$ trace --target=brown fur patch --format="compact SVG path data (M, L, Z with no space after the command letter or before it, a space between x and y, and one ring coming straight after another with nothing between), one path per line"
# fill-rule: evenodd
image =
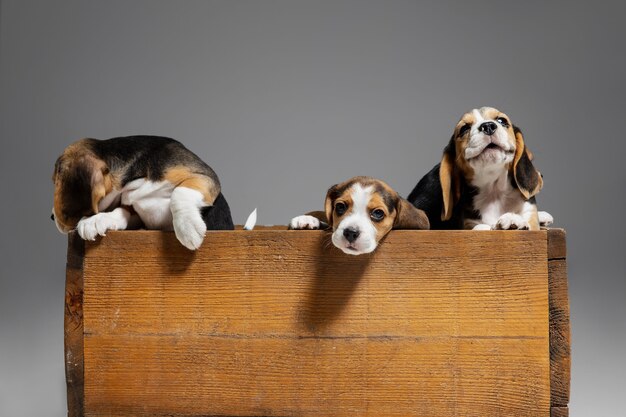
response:
M175 166L166 171L163 178L173 184L177 187L180 186L192 189L198 191L203 195L204 203L208 205L212 205L222 189L210 178L205 175L194 173L188 167L182 166Z
M529 230L534 231L536 231L540 230L540 227L538 215L536 206L533 214L528 221L529 225Z
M94 139L82 139L68 146L57 160L52 178L55 186L54 199L54 208L56 223L65 231L69 231L75 228L79 220L83 217L98 214L98 203L113 187L113 181L110 177L108 166L91 151L90 144Z
M426 230L430 229L430 223L425 212L415 207L408 201L399 197L397 201L396 211L397 213L393 228L396 229L411 229Z
M397 214L397 211L394 205L390 211L382 194L378 192L374 192L368 204L367 209L370 214L375 210L380 209L385 213L383 220L377 222L372 220L372 223L377 230L376 239L377 243L393 228ZM389 192L389 188L385 183L381 183L386 192ZM392 189L394 196L394 201L400 199Z

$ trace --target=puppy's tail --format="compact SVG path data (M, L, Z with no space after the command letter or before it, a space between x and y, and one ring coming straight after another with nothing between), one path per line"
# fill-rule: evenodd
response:
M248 217L243 227L244 230L253 230L254 226L256 225L257 219L257 210L256 207Z

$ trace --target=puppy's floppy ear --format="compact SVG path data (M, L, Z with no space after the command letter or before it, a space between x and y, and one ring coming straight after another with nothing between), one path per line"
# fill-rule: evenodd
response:
M396 208L397 214L394 222L393 229L414 229L427 230L431 227L429 221L424 211L418 209L405 199L398 197Z
M454 206L460 197L460 186L458 176L458 172L455 167L456 154L455 139L453 135L450 141L444 150L443 156L440 164L439 173L439 177L442 190L443 202L441 217L442 220L449 220L452 215Z
M513 126L516 143L516 149L512 168L514 177L518 188L524 197L528 199L537 194L541 189L543 185L543 181L540 173L535 168L531 161L533 157L531 152L526 148L522 132L517 126Z
M335 184L328 189L325 200L325 213L327 222L329 227L333 228L333 216L334 202L338 195L338 185L340 184Z
M102 164L98 163L93 169L91 180L92 200L92 208L96 215L99 211L99 202L103 199L106 194L106 189L105 180L110 180L108 176L109 172L108 168Z
M109 173L109 169L103 161L90 155L86 155L79 158L76 162L75 166L68 168L78 174L75 180L83 183L82 187L86 190L90 190L91 209L96 215L99 211L98 205L107 192L107 188L111 189L111 179Z

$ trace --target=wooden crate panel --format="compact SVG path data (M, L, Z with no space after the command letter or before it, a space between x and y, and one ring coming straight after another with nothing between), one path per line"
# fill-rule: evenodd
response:
M101 416L128 415L162 415L166 411L174 415L349 416L478 416L493 415L522 416L547 414L549 407L549 389L546 371L550 363L544 353L547 348L545 339L428 338L424 339L366 337L318 338L252 338L157 336L89 336L85 342L86 408Z
M66 307L66 354L70 416L113 416L549 416L566 410L570 384L561 383L562 370L569 369L569 338L554 338L566 327L553 324L555 304L567 302L566 275L558 268L565 263L564 234L544 232L393 231L374 254L355 257L344 255L330 244L327 233L315 231L262 230L207 233L203 247L195 253L182 248L171 232L112 232L94 244L70 237ZM560 284L549 283L549 276L560 276Z

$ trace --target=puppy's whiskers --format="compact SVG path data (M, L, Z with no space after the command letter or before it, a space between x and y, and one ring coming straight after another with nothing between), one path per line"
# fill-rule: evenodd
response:
M325 233L325 234L322 241L322 245L323 249L327 249L331 247L332 246L334 246L332 242L332 233Z

